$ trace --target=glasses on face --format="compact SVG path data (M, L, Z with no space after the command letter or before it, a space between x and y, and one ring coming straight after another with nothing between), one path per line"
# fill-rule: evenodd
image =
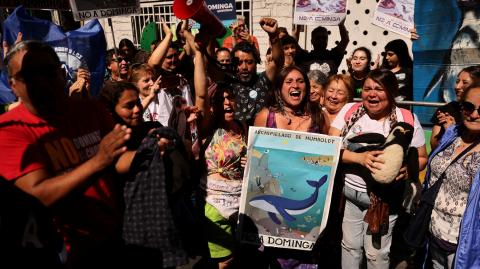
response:
M112 60L119 63L121 63L123 61L127 62L126 58L122 57L117 57Z
M475 108L475 105L470 102L466 101L464 101L461 105L461 107L462 111L469 115L472 114L475 110L480 116L480 107Z

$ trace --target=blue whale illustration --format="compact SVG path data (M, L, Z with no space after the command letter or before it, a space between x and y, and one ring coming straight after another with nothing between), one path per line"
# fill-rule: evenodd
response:
M307 198L303 200L295 200L283 197L272 195L263 195L252 198L249 202L250 205L268 212L269 217L277 224L281 223L276 214L280 214L285 220L292 221L297 220L293 216L305 213L314 205L317 200L320 187L326 183L327 179L327 175L325 175L317 181L307 180L307 183L311 186L315 188L315 192Z

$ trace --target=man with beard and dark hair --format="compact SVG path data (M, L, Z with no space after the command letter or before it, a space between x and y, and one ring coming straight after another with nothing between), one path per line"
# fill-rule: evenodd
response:
M260 21L261 28L268 33L272 49L272 54L273 62L267 65L265 72L257 76L257 66L260 62L260 57L258 51L253 45L247 42L242 42L237 44L232 51L233 61L233 65L237 68L236 75L236 81L232 84L235 91L237 106L235 113L236 119L246 122L248 125L252 125L255 116L263 107L267 107L271 102L273 95L271 89L271 83L274 79L278 68L283 66L283 53L277 33L278 24L276 20L272 18L262 18Z
M20 105L0 116L0 151L5 158L0 163L0 175L23 191L33 196L50 209L55 221L56 230L60 232L66 243L68 268L118 267L120 250L120 210L116 193L118 187L109 168L119 156L126 151L125 142L129 140L132 131L125 126L114 125L111 116L100 105L89 99L68 98L65 91L65 74L58 57L53 48L39 41L23 41L13 46L5 60L9 76L9 83L15 95L21 99Z
M347 46L349 42L349 36L343 21L339 25L340 36L341 38L337 46L330 50L327 50L328 40L328 36L329 34L326 28L319 26L312 31L311 38L311 43L313 47L312 51L305 55L303 55L302 62L297 62L297 65L301 66L305 71L319 70L328 76L330 75L337 74L339 65L341 64Z

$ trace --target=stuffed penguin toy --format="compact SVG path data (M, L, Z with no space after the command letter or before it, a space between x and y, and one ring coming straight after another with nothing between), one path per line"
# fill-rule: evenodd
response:
M374 150L383 150L383 154L377 156L384 161L381 168L376 173L371 173L372 178L378 183L387 184L393 182L407 157L407 152L413 136L414 129L410 124L403 122L397 122L392 128L386 139L381 134L369 133L362 134L348 139L348 145L347 149L356 152L362 152Z

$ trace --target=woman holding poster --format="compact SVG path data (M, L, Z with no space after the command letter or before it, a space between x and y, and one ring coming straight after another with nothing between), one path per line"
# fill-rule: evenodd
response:
M294 66L290 66L281 70L276 78L274 86L274 92L276 103L273 107L265 108L258 113L255 119L254 125L257 126L307 132L326 134L329 126L326 115L318 104L309 101L310 95L310 82L307 76L299 67ZM267 248L266 253L268 256L272 257L271 261L281 268L297 268L316 269L318 265L314 262L312 250L308 252L304 251L289 249L275 249Z
M330 135L344 137L344 148L342 156L345 183L344 194L346 200L342 228L343 232L342 245L342 268L359 268L362 263L365 250L368 268L389 268L389 257L392 240L392 231L396 221L401 197L391 198L396 195L385 195L385 193L395 194L396 186L402 186L398 180L403 180L408 177L405 166L400 169L394 181L388 185L382 185L381 191L377 192L371 188L371 181L367 180L370 173L378 172L380 168L389 169L385 160L388 156L383 155L383 151L373 150L360 153L346 149L349 145L348 138L367 133L377 133L386 137L397 122L404 122L413 126L413 137L409 146L417 148L419 169L423 170L426 164L427 158L424 134L421 126L416 116L408 111L397 107L395 97L398 91L398 85L394 74L390 71L384 69L380 70L376 69L370 72L363 86L361 103L350 103L344 106L332 124ZM381 207L382 216L379 223L364 217L375 213L375 209ZM374 225L381 228L374 231Z

